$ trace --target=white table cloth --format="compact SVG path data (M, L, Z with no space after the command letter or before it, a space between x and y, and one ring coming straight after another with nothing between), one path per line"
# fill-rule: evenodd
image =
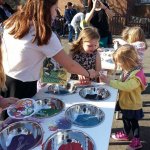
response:
M115 69L115 65L112 58L112 54L113 54L115 50L112 48L101 48L103 49L98 49L101 59L101 63L102 69L107 70L114 70Z
M113 119L114 112L117 98L118 92L118 90L108 86L101 83L92 83L95 85L99 84L98 85L107 89L110 93L110 97L104 101L98 101L100 102L86 100L81 97L78 92L79 92L79 88L77 93L68 95L61 96L59 95L55 95L55 98L57 98L61 100L65 103L65 109L59 114L50 118L42 119L42 123L41 124L43 128L44 132L43 142L41 143L44 143L48 137L52 134L56 132L52 131L51 132L48 128L51 123L55 121L56 118L62 118L60 117L64 116L65 110L70 106L81 103L92 104L102 109L105 114L105 118L103 122L95 127L87 128L83 128L72 125L71 129L74 129L82 131L89 135L89 137L93 139L95 146L96 149L94 150L108 150L109 141L110 137L111 130ZM34 97L34 99L39 99L48 98L52 96L51 94L48 94L44 92L47 91L48 85L40 90L39 91ZM35 148L33 149L35 150L40 150L42 149L42 145L39 146Z

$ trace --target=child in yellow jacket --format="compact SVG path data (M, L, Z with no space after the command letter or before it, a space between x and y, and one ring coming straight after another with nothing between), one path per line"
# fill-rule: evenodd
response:
M140 129L138 121L139 119L143 118L144 114L142 108L141 92L146 89L146 79L143 70L142 66L139 60L138 55L134 47L128 44L126 44L117 49L113 55L113 58L117 68L119 66L122 68L123 72L121 80L111 80L104 75L100 75L101 81L102 81L115 88L119 90L119 106L122 113L122 116L124 127L123 131L120 131L112 135L113 139L122 141L123 140L129 140L129 135L131 128L133 133L133 138L131 142L127 148L129 150L134 150L138 149L142 147L142 145L140 141L140 134L139 136Z

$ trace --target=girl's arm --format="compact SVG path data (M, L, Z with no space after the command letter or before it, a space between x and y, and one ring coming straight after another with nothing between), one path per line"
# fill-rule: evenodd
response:
M111 80L106 76L102 74L100 77L101 81L107 84L112 87L123 91L127 91L128 92L137 88L140 86L141 86L141 82L135 77L132 78L124 82L117 80Z
M94 69L88 70L88 71L84 69L81 65L74 61L70 56L66 54L64 50L61 50L60 52L56 54L53 58L61 65L69 72L73 74L76 74L84 76L90 78L88 77L93 78L95 78L96 74L95 70Z
M115 39L114 38L113 43L117 42L121 45L129 44L128 43L128 42L122 39L118 38L119 39Z
M140 86L141 86L141 82L139 81L140 80L135 77L132 78L124 82L116 80L110 80L109 85L115 88L123 91L127 91L128 92L137 88Z
M7 98L3 98L1 95L0 97L0 114L1 112L1 111L7 107L8 107L12 104L16 103L16 102L20 99L11 97Z

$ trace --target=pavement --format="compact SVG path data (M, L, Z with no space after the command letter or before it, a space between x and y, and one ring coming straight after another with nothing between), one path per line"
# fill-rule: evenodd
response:
M143 106L144 114L144 118L141 120L139 122L141 130L140 131L141 137L141 141L143 145L143 149L142 147L141 150L150 150L150 39L146 39L146 40L148 44L148 48L145 53L144 64L144 69L146 77L147 77L148 85L147 89L142 93ZM109 147L108 150L125 150L129 142L116 141L114 140L110 137ZM112 133L113 133L121 129L122 129L123 126L121 118L121 115L119 120L116 120L116 116L114 113L114 117L112 127ZM62 45L64 46L64 49L67 53L70 46L70 44L68 44L68 40L65 38L61 38ZM100 148L99 150L101 150Z

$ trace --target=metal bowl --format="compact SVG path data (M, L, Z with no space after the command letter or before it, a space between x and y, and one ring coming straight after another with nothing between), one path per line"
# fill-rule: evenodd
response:
M105 88L104 88L97 86L93 87L95 86L91 87L88 87L84 88L79 91L79 95L84 98L88 100L96 101L100 101L105 100L110 97L110 92Z
M12 118L17 119L22 119L27 118L31 116L35 113L37 109L37 105L34 99L28 98L24 98L26 99L22 99L18 101L14 104L10 105L7 110L8 115Z
M104 120L105 116L103 111L99 108L93 105L89 104L78 104L74 105L68 108L65 113L66 118L70 120L72 123L73 124L77 126L84 127L93 127L99 125Z
M20 121L11 124L5 128L0 132L0 150L31 150L37 146L39 145L43 138L43 131L41 127L38 123L30 121Z
M52 94L61 95L71 94L75 93L76 89L76 86L72 85L74 84L68 83L66 84L68 85L65 85L53 84L48 87L48 92Z
M35 113L34 117L40 118L44 118L51 117L58 114L63 110L65 106L63 102L61 100L54 98L48 98L50 99L46 99L38 100L37 103L39 110L39 111Z
M93 140L85 133L81 131L73 130L62 130L60 131L59 131L55 133L47 139L47 140L44 146L44 150L56 150L65 149L74 150L72 149L81 150L87 150L85 149L91 150L95 150L95 146Z

